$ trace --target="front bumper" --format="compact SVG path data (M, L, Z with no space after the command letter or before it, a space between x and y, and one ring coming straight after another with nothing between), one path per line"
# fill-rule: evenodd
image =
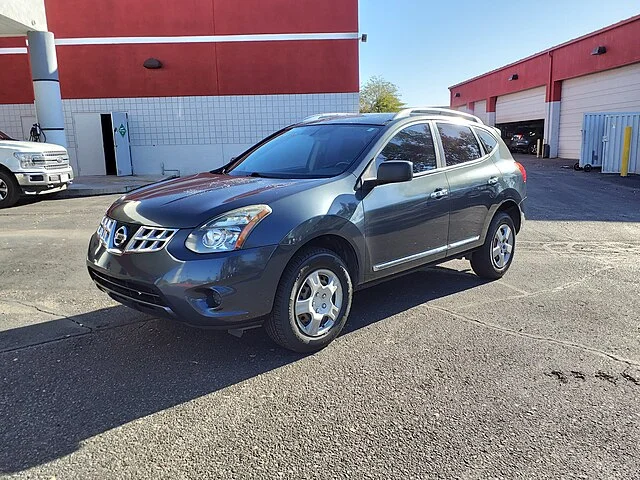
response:
M197 255L184 252L184 261L171 253L182 250L188 231L178 231L168 247L156 252L119 254L108 251L95 233L90 240L87 262L89 272L97 287L122 304L150 314L174 319L199 327L226 329L244 328L262 323L262 317L270 313L280 276L287 262L286 254L277 252L277 245L209 255Z
M73 171L71 166L67 166L62 168L29 170L24 172L16 172L15 176L23 192L28 195L50 193L66 189L74 177Z

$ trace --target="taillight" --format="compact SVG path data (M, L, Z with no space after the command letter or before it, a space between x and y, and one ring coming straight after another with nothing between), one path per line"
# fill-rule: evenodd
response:
M519 162L515 162L516 166L517 166L521 173L523 178L523 182L525 182L526 184L527 179L527 175L525 167L520 163Z

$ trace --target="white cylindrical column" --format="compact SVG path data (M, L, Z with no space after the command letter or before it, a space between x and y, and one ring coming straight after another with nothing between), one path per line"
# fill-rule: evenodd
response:
M41 128L46 137L48 143L60 145L66 148L67 144L64 126L64 118L58 72L57 58L54 40L54 35L50 32L33 31L27 33L28 39L29 53L35 100L36 115Z

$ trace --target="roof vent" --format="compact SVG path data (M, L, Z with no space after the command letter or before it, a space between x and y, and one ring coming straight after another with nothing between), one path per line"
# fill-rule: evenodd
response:
M510 81L514 81L519 79L518 74L512 74L508 79Z
M604 46L598 46L592 50L591 55L601 55L606 53L607 51L606 47Z

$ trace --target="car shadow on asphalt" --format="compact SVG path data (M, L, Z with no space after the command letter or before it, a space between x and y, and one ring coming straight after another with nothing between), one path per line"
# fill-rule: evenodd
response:
M261 329L248 332L240 339L221 332L193 329L177 323L140 315L136 322L114 328L96 329L89 333L32 347L9 351L0 356L0 473L13 473L60 458L79 449L81 444L95 436L149 415L154 414L303 359L305 355L293 353L275 346ZM429 301L472 288L486 282L472 274L441 267L435 267L391 280L356 293L349 321L343 336ZM121 316L130 312L126 307L117 306L73 317L72 321L85 325L95 323L92 317ZM37 339L39 325L26 326ZM151 421L162 423L161 416Z

